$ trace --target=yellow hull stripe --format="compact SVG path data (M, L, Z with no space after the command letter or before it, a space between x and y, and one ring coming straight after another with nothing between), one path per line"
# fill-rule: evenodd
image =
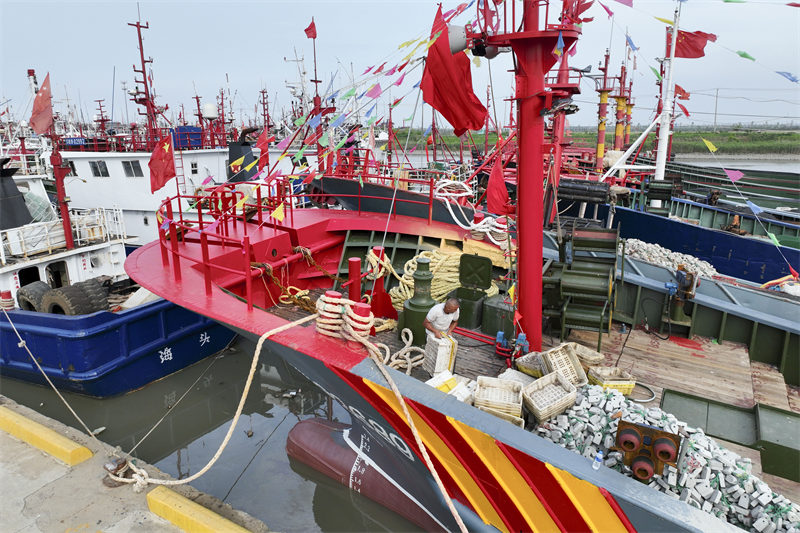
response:
M448 421L472 448L491 472L498 484L512 500L519 512L527 522L529 530L535 532L551 532L559 529L543 505L514 465L496 444L495 439L484 433L461 422L448 417Z
M430 455L436 457L455 481L479 517L485 522L492 525L502 531L507 532L508 530L492 504L487 498L468 471L464 469L461 463L446 444L439 437L436 433L413 409L409 408L415 426ZM364 379L364 383L383 399L401 419L405 421L405 416L393 392L368 380Z
M580 479L565 471L546 463L547 467L556 479L577 509L586 523L594 532L627 532L627 530L598 488L590 483Z

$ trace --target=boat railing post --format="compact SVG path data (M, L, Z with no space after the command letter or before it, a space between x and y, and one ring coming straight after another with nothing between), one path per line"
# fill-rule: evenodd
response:
M169 256L166 244L166 233L163 228L163 224L159 224L158 231L160 248L161 250L162 264L165 268L169 263ZM0 253L2 253L2 247L0 247Z
M222 224L219 225L222 227L222 232L225 237L229 237L229 228L228 226L229 222L228 217L224 215L227 212L229 203L228 200L228 196L226 191L223 191L221 198L221 202L222 206L220 214L220 219L222 220Z
M245 273L245 293L247 304L247 310L252 312L253 308L252 280L251 276L250 251L250 241L249 236L244 236L242 242L242 248Z
M169 229L171 245L171 249L173 257L173 270L176 281L180 282L181 280L180 262L178 249L178 238L176 224L175 220L170 220L169 225Z
M433 200L434 180L432 176L429 179L429 194L428 217L428 224L432 223ZM446 198L442 201L448 201Z
M211 269L208 246L208 237L206 233L201 230L200 234L201 250L203 265L204 277L205 291L207 296L211 295L212 284L211 283Z
M203 217L202 201L201 203L199 196L196 200L195 205L197 210L198 218L198 228L201 232L204 226Z
M257 212L257 220L260 227L263 222L262 206L262 202L261 185L256 186L256 198L258 207Z

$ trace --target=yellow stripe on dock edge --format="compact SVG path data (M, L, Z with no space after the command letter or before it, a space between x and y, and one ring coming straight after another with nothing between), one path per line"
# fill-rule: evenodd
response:
M229 532L239 532L248 533L248 530L222 517L214 512L163 486L159 486L148 493L146 498L150 511L174 524L185 531L204 533Z
M74 466L92 457L92 452L87 448L41 424L33 421L5 407L0 406L0 429L47 453L70 466Z

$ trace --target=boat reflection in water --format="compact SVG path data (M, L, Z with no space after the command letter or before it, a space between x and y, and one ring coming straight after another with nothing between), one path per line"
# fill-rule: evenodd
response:
M337 404L329 404L327 395L280 358L264 350L237 429L221 458L209 472L194 482L192 486L214 496L264 521L270 528L285 531L408 531L415 527L393 513L302 465L291 465L285 451L287 435L296 424L309 419L338 420L349 421L349 415ZM255 344L240 338L227 350L134 392L105 400L67 393L63 394L91 429L106 428L97 435L102 440L127 452L136 446L133 455L178 478L185 478L202 468L216 451L223 438L241 396ZM80 426L51 389L7 378L0 378L2 394L73 427ZM166 414L163 422L142 441L146 434ZM191 387L191 391L180 401L181 396Z

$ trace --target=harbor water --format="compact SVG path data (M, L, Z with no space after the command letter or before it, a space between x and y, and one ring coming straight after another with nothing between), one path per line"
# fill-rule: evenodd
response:
M287 434L298 421L313 417L329 417L347 423L349 419L347 412L285 362L264 350L240 419L230 442L217 463L203 476L192 482L192 486L264 521L272 530L291 532L334 531L412 531L418 528L403 518L302 465L291 465L285 450ZM102 429L98 438L153 465L177 478L186 478L203 468L216 452L228 429L243 390L255 347L252 342L237 338L229 348L192 366L129 394L103 400L72 394L63 394L92 430ZM0 381L0 393L45 415L77 428L79 424L49 387L33 385L3 377ZM147 434L163 416L162 421L152 433ZM128 486L114 490L131 490Z

